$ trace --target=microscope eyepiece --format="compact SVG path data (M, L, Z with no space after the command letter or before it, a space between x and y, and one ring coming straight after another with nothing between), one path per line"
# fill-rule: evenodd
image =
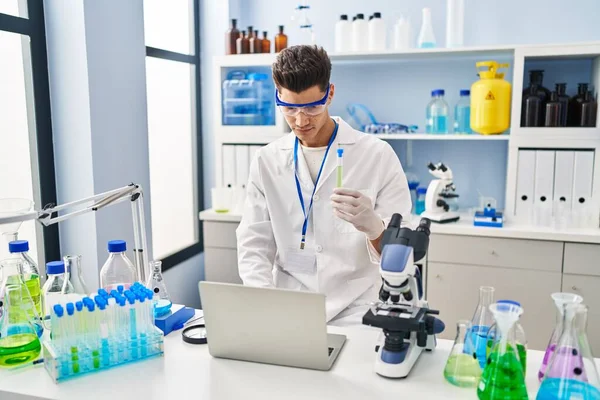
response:
M420 232L424 232L425 234L429 236L430 234L430 230L431 222L430 220L426 218L422 218L420 221L419 225L416 229L416 231Z
M388 228L400 228L401 224L401 223L403 219L402 215L398 213L394 213L391 218L389 225L388 223Z
M436 168L434 164L430 162L427 167L428 167L429 170L434 171L436 170Z

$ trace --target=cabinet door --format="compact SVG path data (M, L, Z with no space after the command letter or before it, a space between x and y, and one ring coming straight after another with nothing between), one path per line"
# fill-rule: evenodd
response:
M561 290L561 274L556 272L525 270L519 270L496 267L481 267L469 265L441 263L428 261L428 299L430 307L440 311L439 317L447 326L440 338L453 339L456 332L456 322L461 319L471 319L478 303L479 286L491 286L495 288L494 300L509 299L519 301L524 309L521 321L527 336L530 349L544 350L555 323L555 313L550 294Z
M242 284L242 280L239 276L237 262L237 249L214 248L210 247L205 249L205 279L208 281Z
M588 321L587 336L592 348L592 352L595 357L600 357L600 310L598 307L600 304L600 277L564 274L562 290L566 292L576 293L582 296L585 304L589 305L588 314Z

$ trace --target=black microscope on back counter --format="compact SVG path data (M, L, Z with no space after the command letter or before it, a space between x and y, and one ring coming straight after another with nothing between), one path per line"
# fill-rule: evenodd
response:
M375 372L380 375L392 378L402 378L407 376L424 349L432 351L436 345L435 335L444 331L444 323L433 316L440 312L429 309L427 301L423 298L422 281L420 269L415 263L424 258L428 250L431 221L423 217L415 230L402 226L402 215L394 214L383 236L380 269L382 284L379 296L380 302L374 305L363 317L363 324L383 328L383 339L376 347L377 355L375 366Z

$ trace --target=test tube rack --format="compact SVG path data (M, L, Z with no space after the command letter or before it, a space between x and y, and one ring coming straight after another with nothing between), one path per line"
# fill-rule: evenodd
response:
M56 384L65 380L109 369L114 367L164 355L164 333L156 327L153 333L145 335L140 335L134 340L120 341L109 339L102 343L100 349L93 349L85 348L81 350L75 348L60 351L54 344L52 340L48 339L43 342L44 365L46 370Z

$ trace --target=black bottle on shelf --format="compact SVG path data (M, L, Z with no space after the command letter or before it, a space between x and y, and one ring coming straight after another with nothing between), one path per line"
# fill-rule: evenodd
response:
M546 103L550 98L550 92L547 88L543 87L543 78L544 70L529 70L530 78L530 86L523 91L523 99L525 99L525 96L532 93L531 89L534 84L536 87L536 94L540 101L540 112L538 113L539 119L536 125L528 125L531 126L544 126L545 118L545 107Z
M550 101L546 102L545 113L545 122L544 126L549 127L556 127L560 126L560 122L562 111L562 105L559 101L558 94L557 92L552 92L550 97Z
M558 96L558 101L561 106L561 113L560 122L559 126L566 127L567 125L569 106L569 97L566 93L566 83L556 83L556 92Z
M588 83L578 83L578 93L570 99L569 103L568 126L574 127L578 127L582 126L582 104L586 95L588 91Z
M584 100L581 104L581 127L596 127L597 103L593 96L591 91L587 91L584 96Z
M543 108L542 101L539 95L539 86L533 83L531 86L523 96L521 115L521 127L539 127L543 125Z

